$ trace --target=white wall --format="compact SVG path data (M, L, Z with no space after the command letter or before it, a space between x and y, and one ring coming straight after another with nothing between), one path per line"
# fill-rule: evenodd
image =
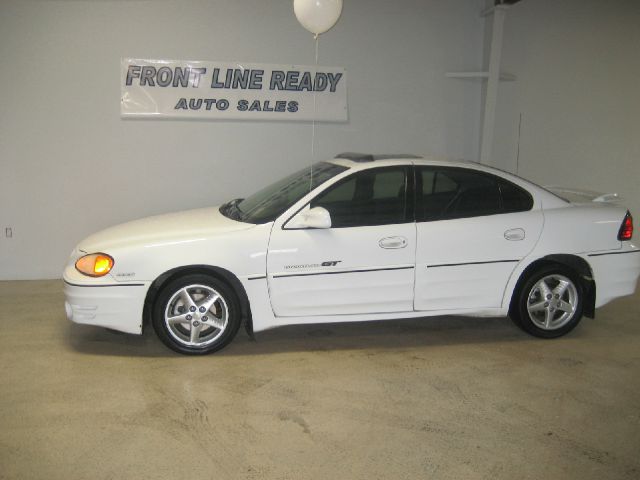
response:
M500 86L494 147L495 166L516 171L517 144L519 116L522 112L519 165L520 174L544 185L556 184L622 194L638 220L640 213L640 0L618 0L607 2L599 0L524 0L509 9L505 25L502 70L518 75L517 82L502 82Z
M81 238L106 226L152 214L216 204L246 194L311 161L311 128L309 123L287 123L121 120L119 116L119 63L121 57L190 59L302 64L314 63L313 39L294 19L291 0L127 1L1 1L0 10L0 279L58 278L70 251ZM483 25L477 0L345 0L343 15L337 26L320 39L320 64L346 67L348 74L349 123L318 125L316 159L347 150L430 153L475 159L478 151L481 94L477 83L445 79L445 71L469 68L481 62ZM14 228L11 240L4 237L6 226Z

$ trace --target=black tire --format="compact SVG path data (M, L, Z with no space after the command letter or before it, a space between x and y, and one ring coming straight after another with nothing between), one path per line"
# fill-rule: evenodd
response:
M186 274L171 281L160 291L153 306L152 317L152 325L159 339L169 348L179 353L190 355L205 355L221 349L233 340L241 324L241 312L237 295L226 283L212 276L201 274ZM208 310L204 311L206 299L215 300Z
M510 315L514 323L531 335L542 338L555 338L565 335L577 326L583 315L584 293L583 283L577 273L566 266L553 264L541 267L529 275L515 294L514 301L511 306ZM560 288L565 280L571 282L564 291ZM551 290L543 294L542 282ZM572 313L565 311L571 306ZM547 318L551 319L547 323Z

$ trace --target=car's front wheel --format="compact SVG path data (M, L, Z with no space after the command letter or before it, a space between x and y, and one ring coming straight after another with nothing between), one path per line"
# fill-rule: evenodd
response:
M519 290L516 301L511 310L511 316L515 323L532 335L544 338L553 338L561 336L575 328L582 318L584 289L577 274L572 270L560 265L550 265L539 269L530 275Z
M224 347L235 337L241 322L238 300L232 289L225 283L211 276L200 274L187 274L171 281L160 291L153 308L152 322L155 332L163 343L175 351L185 354L201 355L211 353Z

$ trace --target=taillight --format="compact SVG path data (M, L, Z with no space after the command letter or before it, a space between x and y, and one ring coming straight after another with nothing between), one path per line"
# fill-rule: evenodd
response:
M632 239L633 231L633 220L632 216L628 210L621 225L618 235L618 240L623 241L627 241Z

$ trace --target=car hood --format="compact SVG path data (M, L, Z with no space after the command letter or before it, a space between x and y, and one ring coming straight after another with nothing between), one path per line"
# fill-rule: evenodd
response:
M229 219L219 212L219 207L211 207L149 217L117 225L98 232L84 239L78 246L78 250L86 253L103 252L108 253L109 249L134 245L148 246L152 245L194 241L229 232L252 228L254 225Z

